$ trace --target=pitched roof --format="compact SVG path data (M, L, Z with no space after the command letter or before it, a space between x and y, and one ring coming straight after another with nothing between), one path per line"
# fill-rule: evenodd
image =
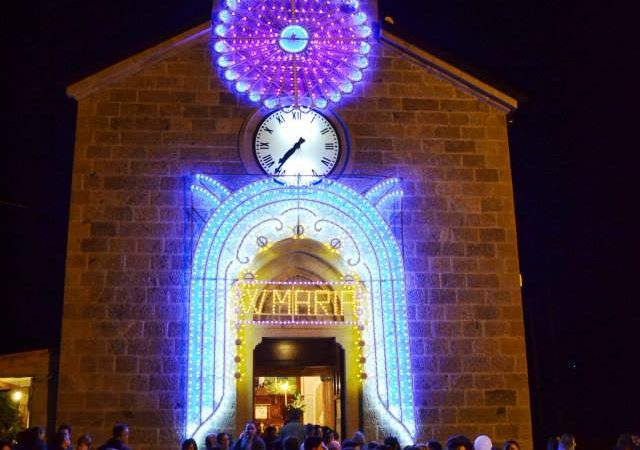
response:
M69 86L66 91L69 96L79 100L91 94L112 83L122 79L141 70L146 66L162 59L181 47L207 41L211 34L211 23L206 22L176 36L85 78ZM508 113L514 111L518 105L517 100L509 95L430 53L406 41L383 29L380 33L380 42L399 50L416 63L422 65L428 70L474 96Z

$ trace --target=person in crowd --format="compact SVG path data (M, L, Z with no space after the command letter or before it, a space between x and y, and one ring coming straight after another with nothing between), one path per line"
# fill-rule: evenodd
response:
M216 441L216 445L214 447L215 450L229 450L232 446L232 439L230 433L220 432L215 437Z
M181 450L198 450L196 441L194 439L190 438L185 440L184 440L181 447Z
M473 450L473 446L470 440L466 436L460 435L456 435L450 437L447 441L447 450Z
M399 441L398 440L395 436L389 436L384 439L384 445L389 447L389 450L401 450Z
M66 450L70 448L71 442L68 433L65 431L57 431L52 437L48 445L48 450Z
M91 446L93 442L92 437L88 434L85 433L78 438L77 443L76 450L90 450Z
M436 440L428 440L426 444L427 450L442 450L442 445Z
M352 440L355 444L357 446L361 449L365 447L366 443L366 439L364 433L361 431L355 431L352 437Z
M323 443L321 437L317 436L310 436L305 439L303 446L304 446L304 450L322 450L323 446L322 448Z
M265 442L266 450L274 450L275 441L278 439L277 432L276 428L273 426L267 426L264 433L263 432L262 438Z
M233 450L267 450L264 441L257 434L257 427L254 421L248 421L246 424L245 429L240 435L238 439L233 446Z
M63 432L67 434L70 442L72 443L72 431L71 426L67 424L61 424L58 428L57 432ZM73 445L71 444L68 449L73 449Z
M341 446L342 450L360 450L360 446L357 444L351 439L346 439L342 442ZM365 450L364 448L361 450Z
M131 449L127 446L129 438L129 427L125 424L116 424L112 430L112 438L108 440L105 444L98 448L98 450L107 450L111 448L115 450L129 450Z
M341 450L341 446L338 440L332 440L327 443L327 450Z
M633 440L633 435L628 433L624 433L619 436L617 440L615 449L618 450L634 450L635 446Z
M18 450L47 450L47 445L45 441L45 432L43 428L38 426L34 426L26 430L18 441Z
M283 450L299 450L300 446L298 439L294 436L288 436L282 441Z
M514 440L507 440L503 445L502 450L520 450L520 446L518 442Z
M10 440L6 440L2 439L4 440L0 440L0 450L12 450L12 444Z
M305 434L304 431L304 427L301 422L301 414L299 410L291 410L286 418L285 425L281 428L280 432L280 436L282 440L284 446L284 441L287 437L292 436L296 438L299 444L303 442Z
M205 449L208 450L213 450L216 446L217 442L217 438L216 434L211 434L207 435L205 439Z
M575 438L572 434L568 433L563 433L565 434L562 434L558 443L558 450L574 450L576 447L576 442Z
M557 450L558 448L559 437L552 436L547 439L546 446L546 450Z
M490 438L486 435L480 435L476 437L476 438L473 445L475 450L492 450L493 444Z

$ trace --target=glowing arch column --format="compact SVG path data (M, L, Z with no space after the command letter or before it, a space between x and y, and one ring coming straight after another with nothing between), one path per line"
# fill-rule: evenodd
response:
M192 187L194 195L201 195L210 203L212 211L199 236L195 249L191 273L189 331L187 434L199 436L214 427L219 427L225 416L232 410L235 397L233 311L232 284L266 243L290 238L294 224L304 224L306 235L320 242L328 242L332 239L340 239L342 256L369 293L369 301L364 311L368 324L365 332L366 340L371 345L365 371L370 375L364 386L365 394L382 420L382 426L405 442L410 442L415 434L414 408L408 342L403 263L399 247L381 212L390 199L401 195L397 180L389 180L377 185L364 196L344 185L326 180L314 186L302 187L281 186L272 180L256 182L232 193L210 178L199 176Z

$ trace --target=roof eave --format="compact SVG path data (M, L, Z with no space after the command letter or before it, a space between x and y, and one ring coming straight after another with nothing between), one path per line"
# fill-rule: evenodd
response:
M518 106L518 101L514 98L458 68L422 49L406 41L383 29L379 32L381 41L401 51L414 61L428 68L442 78L447 80L458 87L485 102L509 114L515 111Z
M140 71L149 65L164 58L169 53L175 49L200 40L209 37L211 30L210 22L207 22L190 29L172 38L106 68L79 81L67 87L66 94L70 97L79 100L98 91L102 88Z

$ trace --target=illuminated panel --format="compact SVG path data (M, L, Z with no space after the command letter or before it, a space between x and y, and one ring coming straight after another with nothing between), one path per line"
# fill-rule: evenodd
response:
M283 186L269 179L248 185L231 194L214 185L219 195L211 195L212 211L198 238L193 257L190 298L187 434L199 437L214 428L223 426L225 415L232 413L235 390L234 342L238 317L234 307L234 284L246 271L253 258L276 242L286 239L313 239L336 251L348 267L347 276L359 281L367 293L360 316L366 319L366 324L358 322L358 331L366 358L363 364L364 391L386 430L396 435L404 444L412 441L415 431L413 396L408 343L403 261L399 247L379 208L387 208L388 199L401 196L398 180L386 181L372 189L364 196L344 185L329 180L307 187ZM204 184L211 186L211 179L196 177L192 190L200 196Z
M331 102L338 102L343 95L353 91L354 83L363 80L362 70L368 66L368 54L371 48L367 40L372 34L372 30L367 24L367 15L360 11L357 0L225 0L226 7L213 17L214 51L218 54L217 63L222 70L224 78L233 85L236 91L247 95L251 101L261 102L269 108L295 105L309 107L324 108Z

